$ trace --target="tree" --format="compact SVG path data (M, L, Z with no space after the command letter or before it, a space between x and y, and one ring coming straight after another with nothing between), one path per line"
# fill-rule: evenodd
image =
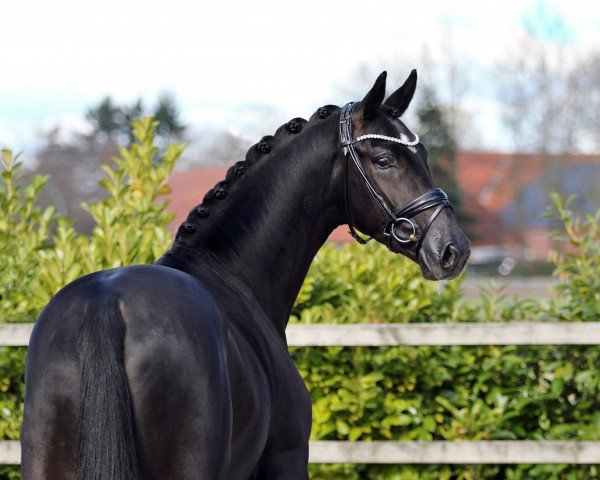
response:
M131 128L131 122L140 117L146 115L154 117L160 124L157 134L160 143L165 145L174 140L182 141L186 128L180 118L180 113L175 99L170 93L164 93L159 97L155 106L150 109L145 108L142 100L138 99L130 105L125 104L117 105L110 96L105 97L95 106L90 107L86 113L86 117L92 128L92 136L101 141L114 142L123 145L131 143L133 139Z
M157 135L167 139L173 137L178 139L182 137L187 127L181 122L179 110L174 97L168 93L164 93L160 97L152 115L159 124Z
M115 105L111 97L107 96L95 107L89 109L86 114L86 119L91 125L93 129L92 135L100 135L104 134L110 137L116 132L122 130L125 121L125 117L120 106Z
M496 76L499 99L503 108L503 121L509 133L515 153L533 153L540 154L541 179L545 194L553 192L568 192L568 165L564 160L570 154L597 151L600 146L598 127L600 107L600 70L597 65L600 52L586 49L585 53L577 55L572 47L573 33L559 11L551 8L547 3L539 1L523 22L524 32L506 53L506 57L497 67ZM514 161L504 176L513 183L516 230L521 242L525 243L524 233L530 220L525 198L526 186L523 181L524 162ZM591 198L597 198L597 184L578 193Z
M495 73L498 87L498 96L503 108L503 121L512 135L512 141L518 151L548 154L562 154L589 151L598 151L600 144L598 133L598 124L600 108L600 69L598 65L600 50L588 49L579 54L571 44L573 33L560 13L552 9L544 2L538 2L533 10L524 20L524 31L521 37L508 49L504 60L500 62Z
M159 97L153 109L147 110L140 98L131 104L118 104L108 95L96 105L89 108L85 115L91 127L90 135L77 134L63 135L58 126L43 137L41 146L36 153L37 165L30 174L50 174L50 179L40 197L41 205L55 205L60 213L73 219L79 232L90 233L94 222L81 206L83 202L93 202L103 198L106 192L97 184L106 175L100 166L108 163L119 153L119 148L131 145L135 139L131 126L132 121L148 113L154 114L160 123L156 135L156 141L161 152L171 143L182 140L187 127L182 123L176 101L172 95L164 93Z

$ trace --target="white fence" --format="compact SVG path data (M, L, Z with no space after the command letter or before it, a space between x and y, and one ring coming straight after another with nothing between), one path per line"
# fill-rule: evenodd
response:
M287 327L286 333L289 346L440 346L463 345L600 345L600 322L569 323L563 322L507 322L505 323L451 323L373 324L294 324ZM33 325L29 324L0 324L0 346L27 346Z
M509 322L503 323L393 324L289 325L287 331L289 346L406 346L497 345L600 345L600 322L562 323ZM361 442L316 441L310 443L310 463L370 463L403 464L499 464L519 463L540 464L600 464L600 441L429 441L383 441ZM0 346L27 346L32 328L31 324L2 324L0 328ZM18 441L0 442L0 464L20 464L20 446Z

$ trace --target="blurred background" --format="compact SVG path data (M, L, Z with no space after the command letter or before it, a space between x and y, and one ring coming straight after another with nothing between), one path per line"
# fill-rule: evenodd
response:
M473 244L471 274L514 277L513 288L547 291L545 284L530 280L519 284L519 277L549 275L550 220L543 217L550 192L578 195L572 207L579 212L596 210L600 200L600 5L590 1L420 2L381 1L371 5L356 1L251 2L127 1L106 0L90 6L70 0L3 3L0 33L0 146L19 152L28 172L52 174L41 200L75 219L78 230L88 233L94 223L79 203L97 200L102 194L97 182L104 172L99 167L130 142L129 120L150 113L160 121L159 142L186 142L188 146L171 179L170 209L177 214L176 225L224 174L225 166L243 158L248 147L294 116L309 117L322 104L339 104L360 99L383 69L388 71L388 92L400 86L412 68L419 69L419 88L405 121L428 145L434 179L449 193ZM330 240L344 243L350 239L341 228Z

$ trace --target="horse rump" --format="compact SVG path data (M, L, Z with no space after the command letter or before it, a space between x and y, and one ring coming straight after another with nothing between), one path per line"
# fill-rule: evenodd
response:
M105 295L80 302L69 295L58 294L38 319L31 338L26 369L26 392L23 427L21 432L22 454L22 476L24 480L42 479L113 480L142 480L136 447L131 395L123 363L125 327L116 296Z

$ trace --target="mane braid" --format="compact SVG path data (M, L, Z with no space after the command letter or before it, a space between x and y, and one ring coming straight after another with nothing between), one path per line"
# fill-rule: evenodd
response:
M301 132L307 123L316 123L327 118L341 109L334 105L326 105L321 107L311 116L309 121L302 118L296 117L279 127L273 136L266 136L248 149L245 159L234 164L228 169L224 180L219 182L205 194L202 203L193 208L189 213L185 221L179 227L175 239L175 245L195 242L193 236L198 232L200 221L210 217L210 206L225 199L229 190L235 183L242 176L255 164L271 153L274 149Z
M180 226L176 234L175 243L179 244L187 240L192 240L191 236L197 232L199 225L199 220L209 218L210 214L209 206L225 199L229 190L237 180L241 177L255 164L271 153L274 149L301 132L308 121L300 117L296 117L279 127L274 135L262 137L259 142L250 147L244 160L237 162L228 169L224 180L219 182L205 194L202 203L193 208L189 213L186 219ZM310 121L326 118L329 114L320 113L312 116ZM321 107L318 112L328 111L339 108L334 106Z

